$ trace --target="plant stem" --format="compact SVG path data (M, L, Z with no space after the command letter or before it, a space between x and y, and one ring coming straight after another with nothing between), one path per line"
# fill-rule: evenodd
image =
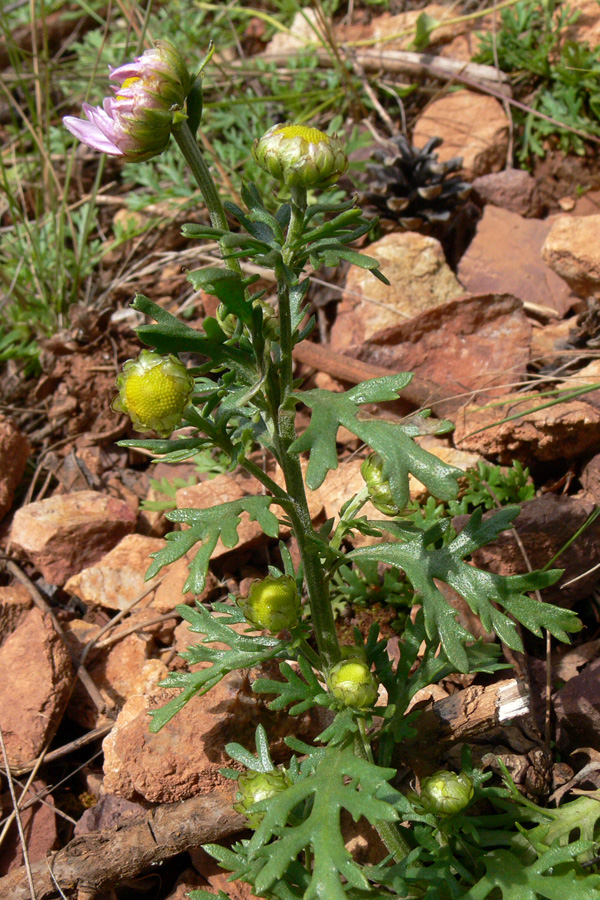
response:
M298 456L289 452L290 447L296 438L295 424L295 403L290 398L293 388L293 344L292 323L289 292L291 272L288 266L292 261L297 243L302 236L306 206L306 188L292 189L292 214L282 255L284 261L276 267L279 302L281 363L279 375L279 405L274 414L276 418L276 440L279 459L284 473L287 492L292 502L289 515L302 559L315 636L323 665L330 669L341 657L327 583L320 557L320 547L312 526L306 495L303 474Z
M172 133L199 187L208 211L212 227L230 231L222 203L204 156L187 122L183 121L178 127L172 129ZM241 268L237 259L228 258L228 250L220 243L221 254L225 265L231 270L241 272Z
M392 822L379 821L374 823L377 831L383 843L396 862L401 862L412 849L397 826ZM366 761L373 762L369 744L366 734L364 719L358 717L357 722L359 729L355 736L354 749L356 755Z

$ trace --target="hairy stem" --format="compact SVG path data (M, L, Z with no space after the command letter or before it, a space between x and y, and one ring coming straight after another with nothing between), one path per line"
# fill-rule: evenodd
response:
M375 823L375 827L383 843L396 862L401 862L412 849L398 827L392 822L379 821ZM373 762L369 742L366 736L364 719L358 717L357 721L359 730L355 736L354 749L357 756L369 762Z
M287 266L293 259L295 247L303 232L306 203L306 189L292 189L292 214L283 251L283 262L276 267L279 303L281 363L279 374L279 405L276 411L276 440L279 458L283 469L287 491L293 503L289 513L303 563L305 580L310 604L313 626L320 655L326 668L332 667L341 657L327 583L320 557L320 547L312 526L306 496L303 474L298 456L288 451L296 437L295 424L295 404L290 398L293 388L293 343L292 322L289 293L290 280L294 275Z
M180 125L173 129L172 133L199 187L208 210L211 223L213 227L229 231L228 223L220 197L203 154L187 122L185 121ZM228 250L220 244L222 258L226 267L234 271L241 272L238 260L228 258Z

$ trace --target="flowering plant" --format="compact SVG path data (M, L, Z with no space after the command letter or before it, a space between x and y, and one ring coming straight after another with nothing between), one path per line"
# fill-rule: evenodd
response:
M66 128L87 146L110 155L123 157L127 161L144 161L162 153L169 141L173 124L183 107L192 85L191 77L180 55L168 41L157 41L155 48L147 50L137 59L112 70L109 77L117 84L112 88L116 96L106 98L100 108L84 104L83 111L88 121L70 116L64 117L63 122Z
M493 673L504 667L497 644L478 641L460 622L439 588L442 581L458 592L487 632L494 630L512 650L524 649L515 620L539 636L545 628L561 641L582 627L573 612L532 600L526 593L557 581L557 570L504 577L479 570L469 562L472 554L512 524L519 507L507 507L486 520L476 511L460 535L450 539L447 519L421 528L403 517L411 472L441 501L457 497L461 472L427 453L414 440L420 433L443 433L453 426L418 414L401 423L361 415L361 406L394 400L412 378L407 372L374 379L341 393L301 389L293 374L293 347L311 334L306 266L357 264L387 283L375 260L351 248L373 226L350 201L340 203L324 195L309 204L308 189L330 185L348 165L339 140L304 125L275 126L255 144L259 164L290 189L290 198L272 215L254 184L242 188L244 208L222 203L194 134L199 122L197 88L174 49L164 43L111 74L119 83L116 97L100 109L85 108L90 123L65 125L92 147L129 158L146 159L160 151L172 132L204 197L211 223L184 226L185 237L218 241L225 265L189 272L190 283L221 301L217 318L205 318L202 330L195 330L140 294L133 307L156 321L138 328L139 339L151 347L120 376L118 408L129 413L136 428L154 428L161 438L126 440L121 446L142 447L166 460L180 461L213 446L258 481L259 493L206 509L175 509L166 518L187 527L169 535L165 547L155 554L147 578L194 550L185 592L202 593L212 553L220 537L230 547L236 546L241 513L247 513L274 539L282 523L291 528L300 560L281 542L279 565L242 600L177 608L201 640L186 655L197 671L173 674L163 683L181 693L153 716L151 731L158 731L186 704L204 693L232 670L278 662L280 677L255 680L253 690L271 695L270 707L298 715L314 707L328 711L329 723L311 745L288 737L293 756L284 771L273 766L264 728L256 729L256 756L235 743L225 749L247 772L229 771L238 781L238 807L249 813L254 835L228 850L211 846L208 850L261 896L286 900L360 900L367 897L483 900L502 891L503 872L518 872L517 885L533 885L527 897L560 897L585 874L578 860L591 843L577 840L568 852L541 827L528 842L517 831L527 819L507 788L485 788L487 777L464 760L465 778L436 776L414 800L391 784L397 773L400 745L412 739L415 713L407 710L417 691L453 673ZM398 636L399 654L391 655L376 626L341 650L334 618L329 586L342 572L371 571L382 562L403 573L414 591L414 606ZM317 531L311 522L307 498L338 465L336 439L342 425L376 452L364 469L367 486ZM342 812L365 819L376 829L389 855L377 867L358 864L344 844ZM244 276L240 259L274 272L278 304L274 310L252 286L258 276ZM500 810L498 842L494 845L490 816L468 818L472 797ZM284 479L275 480L248 451L257 444L280 467ZM378 541L344 553L344 541L363 532ZM310 425L298 435L295 412L300 403L312 411ZM371 494L384 518L369 520L359 514ZM178 358L192 351L206 361L188 370ZM548 894L545 883L556 876L556 888ZM302 452L308 457L305 475L299 461ZM600 898L599 877L590 886ZM515 841L505 838L512 822ZM195 899L214 896L198 890ZM534 822L544 822L536 806Z

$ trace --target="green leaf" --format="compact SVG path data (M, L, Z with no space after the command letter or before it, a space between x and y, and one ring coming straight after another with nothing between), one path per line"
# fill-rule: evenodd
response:
M286 662L280 663L280 671L285 681L280 681L272 679L258 679L254 682L253 690L258 693L269 693L279 695L267 705L273 710L285 709L289 704L294 704L289 710L289 715L299 715L311 708L316 704L327 705L329 695L319 682L310 665L304 656L300 655L297 661L303 678Z
M415 36L412 44L415 50L420 51L425 50L429 45L431 32L440 26L441 22L426 12L422 12L417 18Z
M334 393L317 389L294 395L297 399L312 408L311 422L307 429L291 446L292 452L311 451L305 480L312 491L321 485L328 471L337 468L338 462L336 439L339 426L345 427L379 453L383 461L383 477L389 481L394 499L400 509L404 508L409 498L408 476L410 472L422 482L433 495L441 499L453 499L458 494L458 479L463 475L462 471L446 464L420 447L412 439L420 433L420 418L414 417L409 423L397 423L378 418L361 418L360 404L393 401L413 377L407 373L369 380L346 392ZM442 422L439 427L447 431L447 423Z
M190 91L187 96L186 100L187 122L193 136L195 136L201 122L203 107L203 98L202 77L199 75L195 80Z
M217 267L208 267L198 270L188 272L187 279L193 286L195 290L203 290L217 297L226 307L228 312L232 313L242 320L249 327L252 323L252 305L246 298L246 287L257 278L245 279L238 273L234 271Z
M257 725L255 740L257 752L256 757L252 754L244 747L238 743L232 742L225 745L225 751L234 760L241 763L249 770L264 773L272 771L275 767L270 754L268 740L266 732L262 725ZM255 690L255 684L252 689Z
M204 509L177 509L168 513L167 518L171 521L183 523L190 525L188 530L169 533L166 537L167 544L164 548L151 554L153 561L146 574L146 580L153 578L163 567L181 558L197 543L201 544L190 566L190 574L183 588L183 592L202 593L210 559L220 537L225 547L234 548L239 540L238 530L241 514L246 511L252 521L257 521L267 536L277 537L279 532L278 518L268 509L274 498L267 496L249 496Z
M143 342L155 348L161 353L178 353L189 351L204 355L218 365L226 365L234 369L238 375L248 383L252 383L258 378L253 357L250 353L226 343L228 337L220 328L215 320L208 317L203 321L205 333L197 331L187 325L143 295L137 294L131 307L150 316L156 320L157 325L142 325L136 329L138 335Z
M395 774L395 769L384 769L357 758L351 749L326 748L312 774L297 782L286 790L255 805L254 809L266 815L247 847L250 858L265 858L266 862L255 880L255 891L260 894L268 890L286 871L291 862L310 845L313 853L313 870L309 885L304 894L304 900L348 900L342 876L350 887L367 890L368 881L346 848L340 829L341 809L346 809L356 822L363 815L372 825L379 821L396 822L399 816L392 805L378 796L384 790L388 798L394 793L387 783ZM295 808L308 801L312 801L312 807L307 818L298 825L287 825L288 818Z
M198 605L195 609L182 604L176 608L178 613L190 623L189 631L206 635L203 642L194 645L181 655L192 665L202 662L210 662L209 666L193 673L172 673L161 684L162 688L181 688L181 693L162 708L151 711L152 720L149 730L155 734L195 696L205 694L226 675L234 670L252 667L286 650L286 642L268 636L240 634L229 625L246 622L241 611L227 608L228 614L213 616L205 607ZM207 645L214 642L227 646L224 651ZM220 606L219 611L223 612L224 607Z
M423 605L426 633L430 639L439 639L449 660L463 673L469 670L468 658L463 644L473 638L456 620L456 612L446 601L436 584L436 579L447 583L463 597L488 631L493 629L506 644L517 651L523 648L513 621L493 604L498 604L512 614L535 634L541 634L541 629L546 628L559 640L567 640L567 634L580 630L582 626L575 613L544 603L535 602L524 596L524 592L543 588L558 580L562 571L554 570L507 577L482 571L464 561L465 557L492 540L509 525L518 513L518 507L507 507L482 522L482 509L475 511L465 529L448 546L437 549L433 546L439 538L441 525L436 525L426 531L411 531L409 526L389 522L386 529L399 539L398 543L385 543L352 551L347 557L360 565L362 559L374 559L403 569Z
M493 893L494 898L501 895L502 900L569 900L600 900L600 875L587 873L576 864L575 857L591 847L589 842L574 842L567 848L552 848L530 865L524 865L517 856L508 850L496 849L481 858L487 872L470 890L463 894L463 900L484 900Z

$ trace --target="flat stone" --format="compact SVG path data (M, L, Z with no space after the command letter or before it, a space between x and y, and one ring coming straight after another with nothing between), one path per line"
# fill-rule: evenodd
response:
M542 257L542 248L551 228L550 222L534 219L526 219L514 212L488 204L478 225L475 237L459 263L458 276L467 291L474 294L501 292L511 293L522 301L553 309L561 319L579 302L569 287L552 269Z
M61 720L68 698L73 674L70 654L52 624L51 617L34 607L0 648L0 720L10 764L17 767L37 757L45 744L54 734Z
M541 211L541 204L538 197L536 182L530 173L522 169L507 168L500 171L480 176L473 181L471 198L487 204L491 204L495 206L526 217L537 216Z
M437 411L449 416L461 408L470 397L484 390L486 399L501 395L510 384L523 378L530 356L531 325L524 313L520 301L510 294L460 297L423 312L408 321L379 332L368 341L345 350L348 354L362 360L388 369L392 372L412 372L431 393L425 405L435 401Z
M600 293L600 214L583 216L565 215L558 216L553 222L542 249L543 258L553 271L565 281L580 297L587 297Z
M32 607L33 603L32 599L26 587L20 583L16 583L8 586L0 586L0 645L5 641L8 636L17 628Z
M10 418L0 414L0 460L2 460L2 467L0 473L0 520L5 516L12 506L16 490L24 473L27 461L31 452L29 441L23 436Z
M486 457L496 457L500 463L510 465L515 458L527 466L533 460L546 461L564 459L571 461L576 458L584 456L597 448L600 440L600 410L590 403L579 400L571 400L533 412L526 412L545 403L540 395L508 394L490 408L467 406L455 420L454 442L458 448L479 453ZM519 418L499 424L503 419L519 414Z
M126 608L148 588L156 587L157 579L145 582L145 574L152 561L150 554L160 550L166 545L162 539L136 534L125 535L120 542L93 565L85 568L69 579L65 585L66 591L75 595L88 604L121 611Z
M344 293L331 334L331 346L334 351L345 352L347 347L361 344L380 331L406 321L419 313L462 295L464 291L446 262L441 244L433 238L411 232L398 233L394 232L371 244L368 249L368 255L378 260L382 272L390 282L389 287L376 279L368 270L353 266L349 272Z
M10 540L13 546L27 556L50 584L62 586L73 575L96 562L126 535L134 530L137 516L129 505L108 495L93 491L80 491L65 495L59 495L27 505L15 512L10 534Z
M441 163L456 157L461 157L464 174L467 180L501 170L505 166L508 148L509 122L501 103L492 97L467 90L460 90L432 102L416 121L413 133L413 144L421 149L432 137L441 137L444 141L437 151Z
M141 632L126 635L122 639L92 655L86 664L87 671L104 701L109 712L122 708L128 696L142 689L146 682L143 670L153 646L153 641L151 635ZM92 729L108 723L114 716L102 714L91 700L83 685L78 681L74 688L67 711L68 717L85 728ZM65 625L65 631L74 648L80 655L85 646L100 631L99 626L88 623L82 620L73 620ZM129 628L132 623L128 620L115 628L111 635Z

